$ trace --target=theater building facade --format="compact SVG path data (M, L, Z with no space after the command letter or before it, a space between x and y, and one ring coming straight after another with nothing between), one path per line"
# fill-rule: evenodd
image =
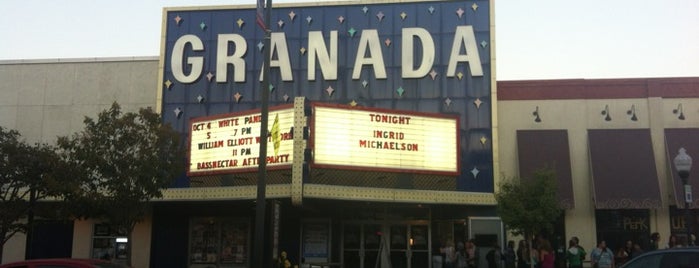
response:
M159 57L1 61L0 69L0 125L20 131L27 140L54 143L56 137L81 130L84 116L93 116L116 101L129 111L148 106L157 108L167 122L181 133L188 155L187 173L177 178L161 199L153 200L150 216L136 226L133 241L126 241L98 219L59 222L46 219L35 227L36 240L18 234L5 245L2 262L41 257L98 257L105 253L117 254L126 247L132 247L134 267L252 267L254 233L263 227L255 226L263 89L269 92L266 183L266 248L276 256L285 251L294 265L325 264L346 267L430 267L434 248L448 241L474 240L484 248L511 239L497 215L493 194L502 178L527 177L537 168L550 167L557 171L559 199L566 212L559 220L553 237L563 241L577 235L587 249L598 239L646 239L651 232L684 234L687 229L681 213L683 194L671 161L680 146L691 155L699 155L696 138L699 126L699 78L657 78L639 79L495 81L494 30L491 1L437 1L431 2L340 3L275 5L272 16L270 44L265 44L253 5L164 9L161 53ZM272 50L269 87L262 87L263 54Z

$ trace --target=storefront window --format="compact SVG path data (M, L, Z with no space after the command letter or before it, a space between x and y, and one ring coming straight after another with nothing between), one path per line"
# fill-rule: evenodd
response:
M649 210L641 209L620 209L618 210L596 210L596 215L597 241L601 240L605 240L607 246L612 249L616 250L623 246L627 240L633 243L637 243L645 250L649 249L650 233L650 217Z
M191 221L190 230L190 267L210 267L213 265L219 267L246 267L249 261L249 242L250 226L248 220L244 220L225 218L196 218Z
M687 217L685 209L679 209L675 206L670 206L670 218L671 234L677 237L679 243L683 245L687 243L687 228L689 228L691 234L697 234L696 230L699 229L699 216L694 209L690 209L690 220L691 221L687 222ZM669 242L666 240L662 242ZM691 241L695 243L697 241Z
M93 233L92 252L92 258L98 259L115 260L127 260L127 245L128 247L127 234L124 232L120 232L115 228L112 227L107 224L95 224Z

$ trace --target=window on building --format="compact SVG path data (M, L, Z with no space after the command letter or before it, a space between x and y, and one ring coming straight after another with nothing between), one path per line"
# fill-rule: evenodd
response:
M94 225L92 245L92 258L110 260L114 259L121 260L127 260L127 245L128 247L127 235L125 232L121 232L107 224L102 223Z
M249 220L242 219L222 218L195 218L191 220L190 229L190 250L189 256L191 267L208 267L211 265L220 265L220 267L246 267L249 262L250 249L250 240L249 236L251 232L250 227Z

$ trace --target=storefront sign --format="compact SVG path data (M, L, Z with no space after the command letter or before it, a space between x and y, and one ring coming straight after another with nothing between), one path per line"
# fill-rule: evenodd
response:
M210 117L193 119L190 124L191 134L190 138L188 175L199 175L245 171L256 171L258 166L261 118L261 113L233 114L227 114ZM293 124L294 109L287 107L283 108L269 109L269 127L273 130L269 132L267 154L267 166L271 168L288 167L292 164L293 137L291 131Z
M453 174L458 174L458 147L457 135L458 123L457 118L439 115L355 107L338 105L334 106L316 104L314 108L312 129L313 133L313 163L317 166L332 166L338 168L387 170L401 172L415 172Z

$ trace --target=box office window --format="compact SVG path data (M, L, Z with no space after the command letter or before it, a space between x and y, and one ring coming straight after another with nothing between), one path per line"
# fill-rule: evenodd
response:
M250 250L250 233L251 233L249 220L245 219L219 218L195 218L191 220L190 229L190 248L189 253L190 267L211 267L212 265L222 267L247 267L249 262Z

